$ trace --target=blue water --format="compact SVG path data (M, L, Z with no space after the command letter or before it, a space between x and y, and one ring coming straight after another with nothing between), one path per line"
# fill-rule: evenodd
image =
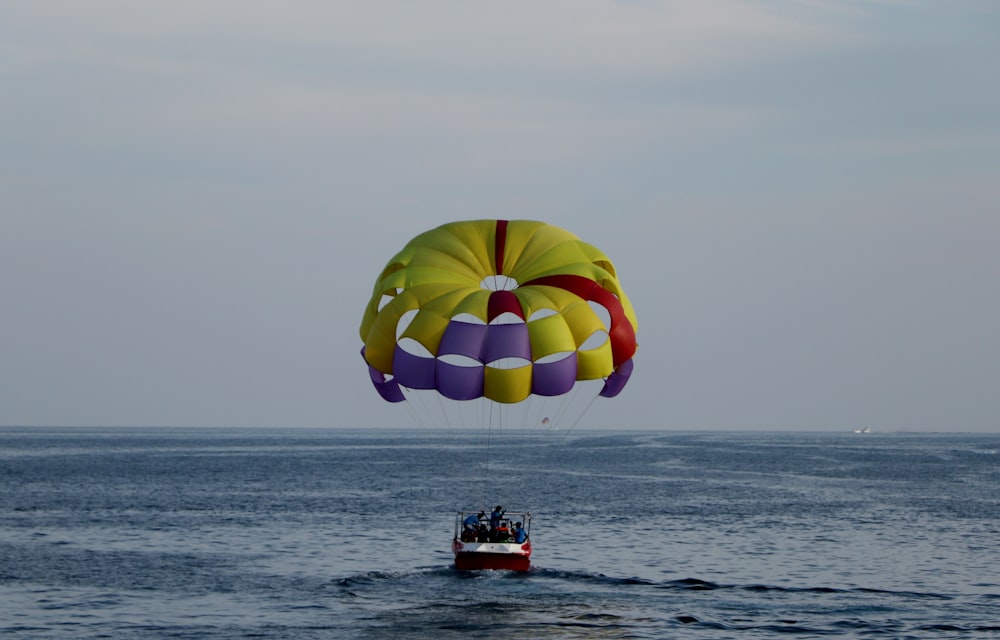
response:
M403 431L2 428L0 432L0 636L28 638L769 638L780 635L906 638L1000 638L1000 436L830 433L598 433L484 438L482 433ZM459 573L452 568L449 544L456 509L498 504L532 511L533 569L530 573Z

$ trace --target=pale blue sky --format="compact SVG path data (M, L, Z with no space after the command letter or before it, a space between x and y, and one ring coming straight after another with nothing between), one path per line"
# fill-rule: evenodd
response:
M409 415L381 402L369 385L356 330L377 271L411 236L447 221L474 218L534 218L566 227L613 258L641 321L636 375L619 399L596 403L581 426L682 429L846 429L869 425L878 430L1000 431L1000 4L991 1L555 2L266 2L255 0L154 2L7 0L0 9L0 424L370 426L406 425Z

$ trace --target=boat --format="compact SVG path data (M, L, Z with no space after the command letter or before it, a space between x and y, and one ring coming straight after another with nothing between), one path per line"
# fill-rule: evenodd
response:
M508 512L497 508L488 520L485 515L485 510L473 511L458 511L452 547L456 569L464 571L493 570L529 571L530 566L530 556L532 551L529 533L531 516L530 512ZM518 529L522 530L523 534L518 535ZM519 537L523 542L515 542Z

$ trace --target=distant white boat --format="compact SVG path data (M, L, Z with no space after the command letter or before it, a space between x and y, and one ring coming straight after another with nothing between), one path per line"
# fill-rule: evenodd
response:
M871 431L870 427L866 427L862 429L855 429L854 428L853 433L858 434L864 434L871 433Z

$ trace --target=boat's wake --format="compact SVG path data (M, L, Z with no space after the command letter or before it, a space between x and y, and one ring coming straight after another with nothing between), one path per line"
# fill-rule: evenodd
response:
M736 591L779 594L783 593L796 594L861 594L891 596L914 599L951 600L953 595L914 591L898 591L865 587L793 586L780 586L755 583L743 584L729 584L690 578L657 581L639 577L621 577L579 570L552 569L533 566L527 572L507 571L461 571L451 565L421 567L404 571L373 571L340 578L333 585L346 589L382 584L400 584L431 580L493 580L552 581L596 585L602 584L614 587L643 587L661 590L692 591Z
M420 633L398 637L432 638L434 628L439 633L474 633L486 624L492 628L530 629L536 637L592 637L603 634L628 633L629 637L655 638L670 630L689 634L698 630L711 636L721 631L748 631L805 635L904 634L930 631L997 632L999 627L974 623L994 603L953 594L890 590L864 587L782 586L755 583L731 584L694 578L655 580L639 577L611 576L594 572L533 567L530 571L460 571L449 565L393 572L367 572L338 579L334 584L370 624L380 630L423 629ZM932 601L947 602L952 619L932 626L886 614L903 608L924 609ZM968 624L955 623L953 619L967 613Z

